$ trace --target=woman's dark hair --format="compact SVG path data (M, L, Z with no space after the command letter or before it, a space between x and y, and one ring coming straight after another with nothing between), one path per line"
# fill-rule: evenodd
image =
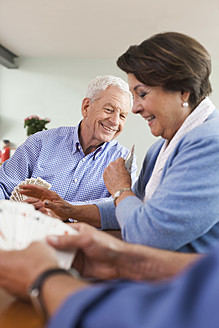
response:
M167 32L165 33L157 34L144 41L139 45L130 46L126 52L117 59L117 66L127 73L133 73L137 79L144 84L151 86L162 86L165 90L174 91L190 91L189 104L193 108L204 98L212 92L211 85L209 80L209 76L211 72L211 59L209 54L205 48L196 40L184 34L173 32Z

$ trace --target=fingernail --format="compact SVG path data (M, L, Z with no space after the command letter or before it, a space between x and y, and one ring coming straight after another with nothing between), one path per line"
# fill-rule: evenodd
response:
M59 239L57 238L59 237L55 236L51 235L52 236L47 236L47 240L48 240L53 244L58 244Z

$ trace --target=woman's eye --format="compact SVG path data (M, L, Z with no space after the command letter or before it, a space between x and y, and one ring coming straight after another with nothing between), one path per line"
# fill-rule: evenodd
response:
M144 98L145 97L147 93L145 92L141 93L138 95L142 98Z

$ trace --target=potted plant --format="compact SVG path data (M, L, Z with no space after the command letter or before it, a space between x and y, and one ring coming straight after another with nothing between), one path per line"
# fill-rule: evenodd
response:
M25 129L27 126L27 136L29 136L39 131L46 130L48 129L44 126L51 121L47 118L43 119L36 115L33 115L28 117L24 119L24 125Z

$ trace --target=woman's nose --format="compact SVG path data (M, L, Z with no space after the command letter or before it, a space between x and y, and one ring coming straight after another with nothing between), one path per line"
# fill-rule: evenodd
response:
M132 111L134 114L138 114L141 110L141 107L138 101L134 100L133 103Z

